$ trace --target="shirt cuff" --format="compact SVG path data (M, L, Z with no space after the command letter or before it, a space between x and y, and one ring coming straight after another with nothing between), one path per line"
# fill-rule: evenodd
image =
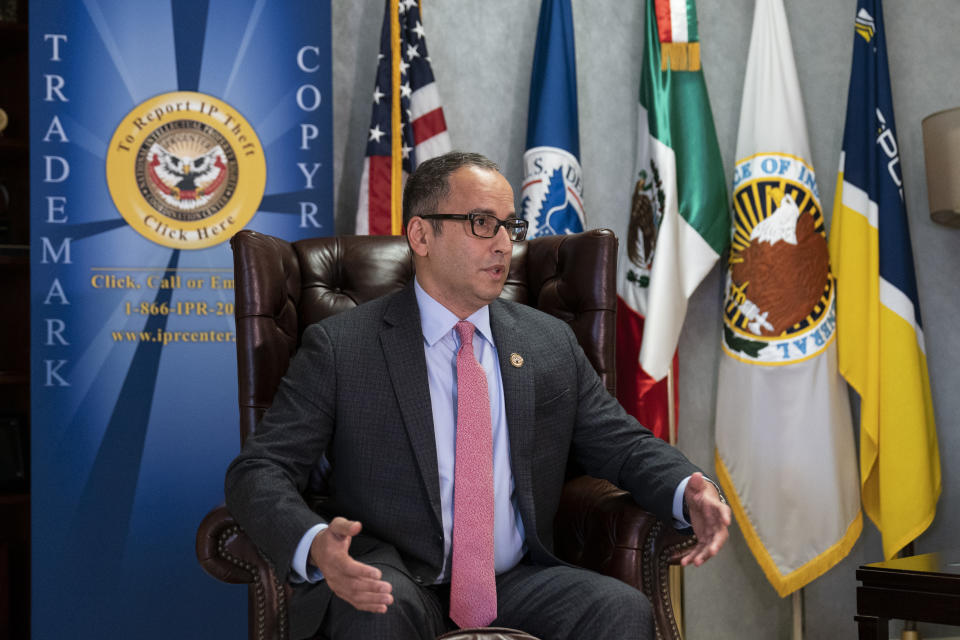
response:
M312 543L318 533L326 529L329 525L325 523L318 523L309 529L301 539L296 548L293 558L292 566L293 572L290 577L290 581L294 583L300 583L305 582L314 583L323 580L323 576L322 572L312 565L308 565L309 554Z
M689 529L692 525L684 518L683 511L683 501L685 489L691 477L692 476L688 476L680 482L675 491L672 506L672 513L674 521L674 527L677 529Z
M680 482L675 492L673 502L673 509L674 527L679 530L687 529L691 529L692 525L685 516L684 501L684 495L687 484L691 476L688 476ZM713 480L706 476L703 476L704 480L713 486L717 491L719 499L724 505L728 503L719 485Z

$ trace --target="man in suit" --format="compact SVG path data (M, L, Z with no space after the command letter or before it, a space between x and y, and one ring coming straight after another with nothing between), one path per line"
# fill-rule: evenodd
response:
M424 162L408 179L403 198L404 220L416 271L415 284L309 327L271 406L226 475L227 506L283 577L296 584L290 608L291 637L350 637L430 639L454 626L496 625L519 628L545 639L654 638L651 605L642 593L614 579L562 563L552 553L552 525L570 455L589 473L629 490L640 505L677 526L694 528L699 543L683 557L682 563L699 565L717 552L726 539L731 513L716 488L684 456L632 420L606 391L566 323L531 308L498 299L508 274L512 242L523 238L527 223L516 219L512 189L495 164L477 154L454 152ZM330 460L330 502L317 514L300 497L323 454Z

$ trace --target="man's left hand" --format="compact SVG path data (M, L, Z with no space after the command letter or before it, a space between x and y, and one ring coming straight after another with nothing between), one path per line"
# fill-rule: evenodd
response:
M694 565L699 567L707 560L717 554L729 536L728 527L731 522L731 510L721 499L716 487L704 478L702 473L696 472L690 478L684 492L684 500L689 511L689 519L697 539L697 544L679 558L682 566Z

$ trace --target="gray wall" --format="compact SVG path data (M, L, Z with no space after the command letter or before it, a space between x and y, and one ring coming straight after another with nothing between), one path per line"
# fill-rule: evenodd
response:
M960 3L955 0L887 0L885 12L896 116L943 467L943 492L935 522L916 544L918 553L954 547L959 524L960 478L955 470L959 447L960 394L955 393L960 344L954 323L960 312L956 281L960 274L960 232L936 225L929 219L920 120L930 113L960 105L960 38ZM454 146L482 152L501 164L517 192L521 180L530 72L539 6L535 0L422 0L430 52ZM638 0L573 0L577 53L582 160L588 226L623 230L629 205L636 124L636 105L643 46L643 3ZM855 0L786 0L824 212L831 214L842 133L852 46ZM383 4L380 0L333 1L335 207L338 233L352 232L370 106ZM777 597L753 558L735 525L729 542L719 556L700 568L686 570L687 638L790 638L792 602ZM720 329L721 277L716 267L692 299L680 345L680 447L703 468L713 471L713 425ZM753 10L752 0L700 0L698 4L703 62L726 173L731 175L741 92ZM879 534L869 522L849 557L805 589L806 639L855 637L855 568L882 558ZM929 638L951 635L945 627L921 627Z

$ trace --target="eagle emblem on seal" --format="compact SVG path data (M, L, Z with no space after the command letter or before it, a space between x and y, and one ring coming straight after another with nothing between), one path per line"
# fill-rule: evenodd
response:
M219 145L206 151L189 148L191 145L179 145L179 149L168 149L155 142L148 152L148 175L152 184L168 204L182 208L193 208L193 206L204 206L211 196L224 181L227 174L227 156Z

